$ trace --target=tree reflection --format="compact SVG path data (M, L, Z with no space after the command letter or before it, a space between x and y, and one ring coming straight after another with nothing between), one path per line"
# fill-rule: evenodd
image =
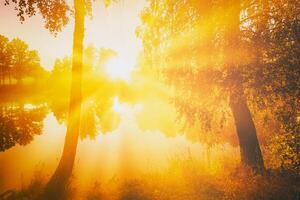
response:
M11 148L17 144L22 145L26 145L30 143L33 139L35 135L40 135L42 132L43 124L43 120L46 115L46 110L44 106L39 107L37 106L33 106L27 107L23 104L16 104L18 105L10 104L0 105L0 151L4 151Z
M125 82L112 80L107 77L104 71L105 64L112 58L118 54L111 49L102 48L98 49L91 45L84 50L84 54L82 88L82 106L80 120L80 138L84 139L88 137L93 139L100 133L105 133L110 132L116 128L119 124L120 120L119 114L112 110L113 100L121 92L123 92L125 97L128 92L125 92L128 86ZM59 123L66 123L68 118L69 93L71 84L71 58L65 57L61 59L57 59L55 63L49 79L49 95L47 101L49 101L49 106L54 115Z

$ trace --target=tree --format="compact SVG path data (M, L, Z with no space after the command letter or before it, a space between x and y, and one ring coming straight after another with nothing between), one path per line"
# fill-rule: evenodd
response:
M260 170L264 168L261 155L260 150L256 136L256 130L249 110L243 96L243 89L237 79L238 73L232 74L238 67L238 56L234 49L238 48L239 40L239 3L232 1L227 4L219 2L207 1L203 2L187 1L186 3L171 1L165 4L159 1L151 1L149 8L142 13L141 18L146 25L141 35L147 52L154 52L151 57L155 65L163 67L163 73L168 84L175 86L178 95L174 99L174 104L178 108L179 112L185 119L188 126L194 126L196 121L200 121L204 130L209 131L216 126L221 126L224 122L224 115L228 113L228 109L223 110L224 106L230 101L230 107L233 114L240 143L241 157L242 162ZM229 84L224 81L222 83L222 77L225 73L232 76L226 80ZM224 20L221 20L219 13L222 13ZM155 41L145 41L150 38ZM217 49L223 48L223 52Z
M298 118L299 114L300 85L299 84L300 72L299 67L300 61L299 57L300 49L300 43L299 39L300 33L300 23L298 18L300 2L294 1L272 1L266 0L259 4L255 1L245 9L249 17L244 20L244 24L247 24L247 28L243 28L243 37L248 39L247 46L251 48L254 56L254 68L252 67L244 77L252 89L247 90L248 96L257 98L251 98L251 102L256 103L253 107L257 110L264 110L268 108L271 114L265 114L264 119L268 122L275 119L279 124L272 134L267 135L270 144L268 147L274 154L272 157L280 158L280 162L281 167L299 171L299 164L300 160L299 151L299 144L300 139L299 134L300 126Z
M9 41L9 39L4 36L0 35L0 85L4 84L5 83L5 79L8 63L8 55L7 48Z
M63 153L58 166L54 174L50 180L45 190L45 195L41 198L56 199L61 198L60 196L63 192L64 188L70 177L73 168L79 134L80 117L81 109L81 88L82 70L84 27L84 21L87 11L91 11L91 1L79 0L74 0L74 7L75 23L73 39L72 77L72 81L71 85L69 109L67 132L66 135ZM18 11L18 15L21 21L24 21L26 16L34 16L38 10L45 20L45 27L54 33L59 32L68 22L69 17L72 11L66 1L62 0L53 0L49 1L37 0L32 1L20 0L5 0L6 4L14 3ZM109 0L105 0L105 4L108 5L110 1Z
M245 91L242 78L243 74L240 66L240 60L242 59L243 55L240 53L242 49L241 48L240 23L241 4L240 0L233 0L232 2L228 1L228 4L224 5L229 7L231 13L226 15L228 16L226 25L225 42L227 42L227 47L225 54L225 59L227 59L227 65L232 69L228 70L231 75L231 80L233 84L229 91L229 103L233 116L236 128L240 146L241 157L242 163L252 167L252 168L261 173L265 170L263 159L260 147L257 138L256 129L244 92Z
M46 187L44 197L51 199L55 198L59 199L64 192L65 187L71 175L74 163L76 153L79 134L80 121L81 105L81 91L82 69L83 50L84 28L85 8L83 0L74 0L75 16L75 24L73 40L73 47L72 70L72 78L70 96L69 111L67 131L65 141L63 152L61 159L57 168L54 174Z
M4 36L0 36L0 45L1 49L0 56L1 61L0 66L0 74L1 84L6 84L8 79L8 84L12 84L12 80L17 81L17 83L21 83L22 80L29 77L37 79L38 76L40 78L46 74L40 64L40 59L38 53L34 50L30 50L27 44L23 41L17 38L10 41Z
M266 1L241 1L237 0L225 1L171 1L167 2L152 0L141 14L142 26L137 29L138 36L142 39L145 53L151 65L159 68L162 80L176 89L176 93L172 99L174 104L187 127L200 128L206 132L215 132L224 129L224 125L228 124L227 117L232 116L235 124L240 145L242 163L246 164L259 172L264 172L264 164L256 134L256 130L251 111L255 113L272 108L272 103L276 95L282 101L283 97L289 93L277 84L290 76L291 82L290 88L295 97L297 85L293 80L297 80L297 73L291 76L289 70L281 70L283 65L274 63L272 73L264 74L257 73L257 71L265 72L269 71L270 61L278 60L271 52L266 55L266 49L258 51L261 47L270 46L270 39L261 44L254 35L264 34L265 40L274 33L273 27L281 20L278 16L286 16L279 14L284 7L297 7L295 3L287 1L280 3L276 1L271 6L272 12L264 8ZM283 101L287 107L294 105L297 100ZM261 26L265 18L261 16L271 16L265 26ZM273 43L274 47L290 52L281 45ZM264 78L269 82L253 83ZM294 9L292 16L296 17L298 12ZM262 102L270 102L263 107L260 106ZM283 22L289 24L287 15ZM295 61L295 55L292 59L284 59ZM260 25L260 29L252 27ZM281 36L282 31L276 33ZM293 45L298 52L299 48ZM256 13L250 12L252 8ZM278 93L279 87L282 94ZM285 36L283 41L288 40ZM262 58L257 55L264 55ZM283 55L283 51L278 54ZM257 110L258 105L261 110Z
M9 64L7 67L11 68L10 72L12 76L16 79L18 83L20 83L24 77L28 76L34 72L39 68L41 68L40 65L40 59L38 55L37 51L31 50L29 50L28 45L23 41L19 39L13 39L8 45L7 50L7 54L10 55L9 60Z

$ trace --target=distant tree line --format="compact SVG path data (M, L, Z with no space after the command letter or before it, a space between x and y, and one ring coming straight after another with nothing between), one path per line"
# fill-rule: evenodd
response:
M23 80L27 78L36 79L37 77L41 77L41 75L45 75L45 70L41 66L40 62L40 58L37 51L29 49L28 45L23 41L17 38L10 40L6 37L0 34L0 85L4 85L21 84Z

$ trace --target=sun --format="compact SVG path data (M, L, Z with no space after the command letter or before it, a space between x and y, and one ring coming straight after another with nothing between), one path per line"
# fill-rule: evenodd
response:
M112 58L106 63L105 68L105 70L108 76L113 79L116 79L128 81L130 80L131 72L132 72L134 67L127 59L117 56Z

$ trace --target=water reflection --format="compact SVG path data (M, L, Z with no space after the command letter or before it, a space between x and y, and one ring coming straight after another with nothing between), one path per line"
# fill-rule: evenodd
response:
M16 145L16 144L23 145L29 144L33 139L35 135L39 135L42 133L43 121L47 113L47 108L43 105L39 105L31 106L31 104L25 105L26 104L6 103L0 105L0 151L4 151Z
M84 186L97 180L108 181L114 177L118 178L131 175L140 176L144 171L151 170L155 170L167 166L170 159L173 155L186 155L183 153L193 154L195 158L205 154L205 150L201 144L193 143L187 140L182 136L167 137L166 135L158 131L146 131L141 129L139 125L137 116L138 108L127 104L119 104L114 105L114 99L109 98L100 100L90 98L83 101L83 112L81 120L80 136L81 136L78 146L74 172L77 181ZM67 114L65 108L67 105L67 101L62 101L57 98L46 103L46 101L32 102L28 101L20 103L7 102L1 105L1 144L0 163L1 168L0 175L0 192L15 188L26 187L34 177L35 171L40 171L41 175L47 177L51 176L56 168L62 153L66 129ZM221 159L217 155L213 155L216 160ZM55 110L53 105L56 105Z
M120 117L118 113L113 110L113 96L105 98L101 98L101 93L96 92L93 96L85 99L82 104L81 118L80 129L80 138L83 139L88 138L95 139L96 136L100 134L104 134L112 131L117 128L120 122ZM61 124L67 124L68 106L68 100L63 97L61 98L54 98L48 103L49 109L54 115L57 121Z
M58 98L58 99L47 102L37 104L29 103L20 103L8 102L0 104L0 151L8 150L17 144L22 145L28 145L34 138L34 136L42 134L43 122L47 114L52 113L59 124L66 124L67 120L67 114L68 102ZM94 139L99 134L109 132L116 128L120 121L119 116L111 109L100 109L103 103L103 102L85 101L82 106L83 108L81 119L80 135L81 139L89 138ZM103 121L102 126L100 126L100 121ZM110 102L105 102L107 104Z
M10 189L26 187L35 176L36 171L42 171L37 175L47 176L51 175L56 166L61 154L62 149L66 130L64 125L58 123L53 113L47 110L46 115L42 122L42 127L40 131L39 135L34 135L32 140L25 145L16 145L0 153L0 163L1 167L0 176L0 192Z

